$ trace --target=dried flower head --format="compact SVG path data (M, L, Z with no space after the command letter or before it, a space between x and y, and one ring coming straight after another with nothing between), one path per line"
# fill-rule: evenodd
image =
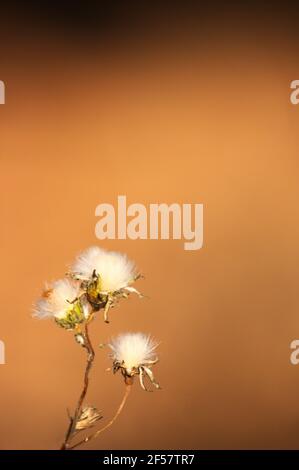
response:
M33 315L39 318L46 318L53 317L59 325L67 329L74 329L78 324L83 322L89 316L89 309L87 304L82 297L80 299L80 283L69 279L63 279L53 282L51 285L47 286L42 295L35 305Z
M95 425L102 417L102 416L95 407L85 406L82 410L79 418L76 424L75 430L80 431L89 428Z
M104 317L106 322L108 322L108 310L115 305L118 299L122 297L127 298L129 294L133 292L140 295L138 291L131 286L140 276L137 272L134 262L130 261L127 256L120 253L108 251L95 246L90 248L78 255L78 256L71 268L70 275L74 278L80 280L82 288L86 289L87 299L96 310L104 306Z
M127 383L129 383L135 375L139 375L140 384L143 389L147 390L144 384L144 378L145 374L149 378L151 382L156 388L161 388L155 380L151 367L158 362L158 358L155 354L155 351L158 345L150 336L142 333L124 333L113 339L109 345L112 351L113 367L113 372L115 373L120 369Z

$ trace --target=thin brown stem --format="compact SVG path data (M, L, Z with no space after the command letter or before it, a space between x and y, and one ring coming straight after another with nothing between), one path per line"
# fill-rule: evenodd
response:
M102 428L70 447L68 448L70 449L74 449L85 443L86 443L93 439L113 425L113 424L120 414L124 407L131 390L132 386L132 384L126 384L125 389L125 393L121 402L115 414L111 420Z
M84 345L87 351L88 357L87 355L87 360L84 377L84 381L83 388L78 401L74 414L74 416L70 418L70 423L66 433L65 439L61 447L61 450L66 450L70 448L69 443L73 436L76 431L76 425L81 413L83 403L87 393L89 384L89 374L94 361L95 353L89 337L88 324L90 322L86 322L84 330L84 337L85 343Z

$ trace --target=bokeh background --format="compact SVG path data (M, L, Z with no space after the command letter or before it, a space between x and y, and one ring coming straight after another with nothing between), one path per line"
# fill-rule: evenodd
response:
M6 82L6 105L0 107L1 215L1 318L0 337L6 344L6 365L0 366L0 448L5 449L55 449L61 444L67 424L66 407L73 409L80 391L85 360L84 351L74 342L73 337L50 321L31 319L31 307L46 282L60 277L78 252L93 244L128 253L146 276L138 286L150 299L131 298L112 311L109 327L99 317L92 327L92 338L96 346L121 331L146 331L160 340L160 362L154 371L164 390L147 395L136 385L126 409L112 428L86 449L299 448L299 366L290 365L290 342L299 337L299 217L298 108L290 103L290 82L298 78L299 46L295 10L272 5L270 13L261 6L237 7L232 3L222 7L161 7L129 5L104 7L94 3L71 8L34 3L15 9L10 5L1 16L0 51L0 79ZM95 236L95 207L104 201L114 204L121 193L127 195L128 203L204 203L204 248L198 251L183 251L183 240L98 241ZM124 391L121 377L107 373L107 351L99 349L87 402L103 410L106 421L115 412Z

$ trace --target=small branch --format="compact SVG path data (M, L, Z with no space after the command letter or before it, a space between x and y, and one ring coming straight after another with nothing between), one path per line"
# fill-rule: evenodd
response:
M113 417L105 426L89 436L88 436L82 440L70 447L68 448L70 449L74 449L85 443L86 443L93 439L113 425L113 424L120 414L124 407L131 390L132 386L132 384L126 384L125 389L125 393L121 402L114 416Z
M65 439L61 447L61 450L65 450L69 449L69 442L72 438L76 430L76 425L81 413L83 403L87 393L89 384L89 374L94 361L95 353L92 345L90 340L88 328L88 323L86 323L84 331L85 347L87 351L88 356L87 357L86 369L85 369L83 389L79 398L74 415L73 417L70 417L70 423L68 429L66 433Z

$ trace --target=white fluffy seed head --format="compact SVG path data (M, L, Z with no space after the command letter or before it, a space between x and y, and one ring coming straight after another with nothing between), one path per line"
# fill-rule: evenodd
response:
M158 345L150 336L143 333L123 333L113 339L109 345L112 350L112 359L120 363L126 370L130 371L134 368L137 368L155 358L155 350Z
M54 282L50 285L47 285L42 298L38 300L34 307L33 315L37 317L42 318L54 317L58 319L64 318L67 313L72 307L70 303L71 302L78 297L80 290L80 285L78 282L67 279L62 279Z
M128 259L126 255L116 252L111 252L101 248L94 246L79 254L71 268L71 272L78 274L87 279L91 279L94 269L100 277L101 292L106 293L112 293L129 286L134 280L136 276L136 268L134 263Z

